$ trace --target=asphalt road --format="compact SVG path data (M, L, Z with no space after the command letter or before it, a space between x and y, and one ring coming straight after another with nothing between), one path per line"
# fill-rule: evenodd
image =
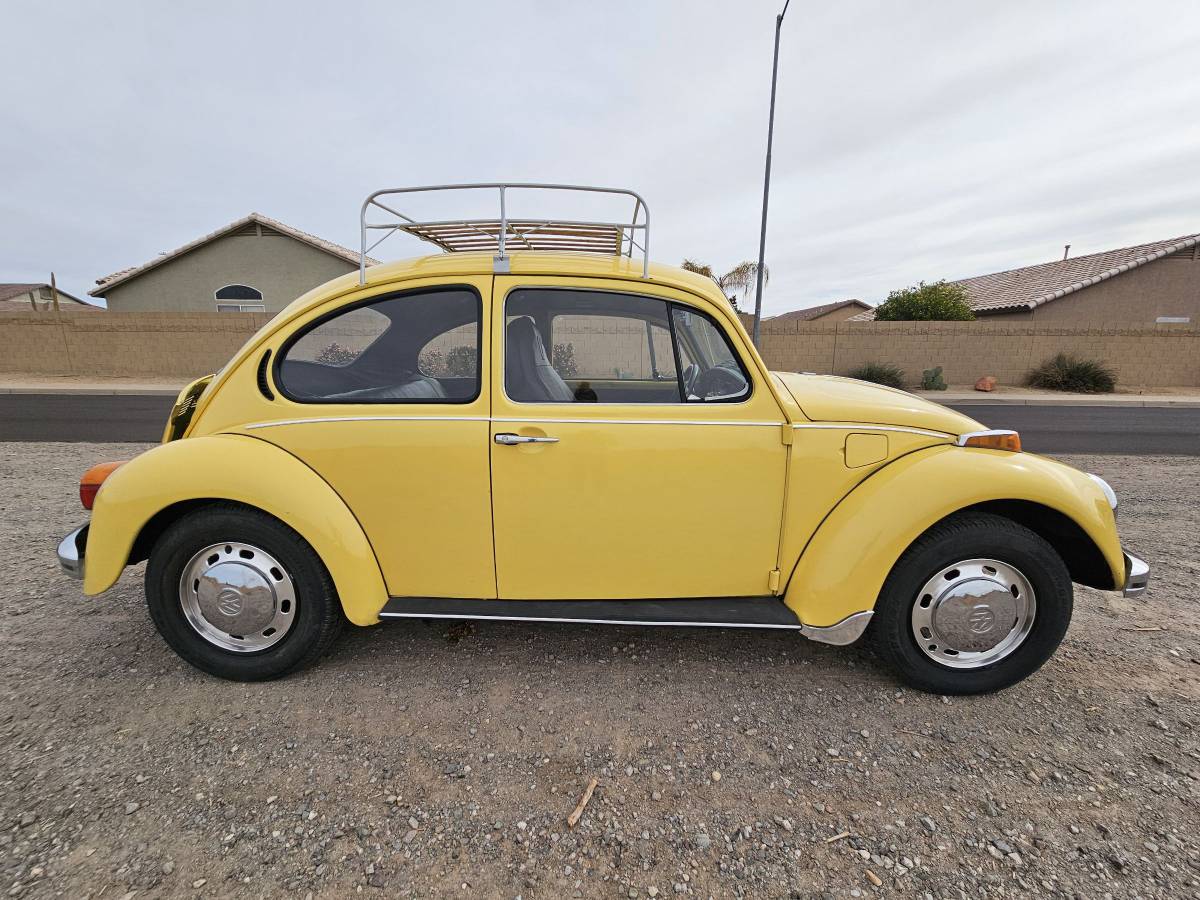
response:
M1101 453L1200 456L1200 408L1128 408L1122 407L966 405L954 407L990 427L1018 429L1026 449L1043 453ZM135 442L158 441L174 398L166 396L0 394L0 441Z

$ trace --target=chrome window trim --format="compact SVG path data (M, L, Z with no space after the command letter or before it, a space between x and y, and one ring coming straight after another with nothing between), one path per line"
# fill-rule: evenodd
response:
M963 433L958 436L955 442L957 446L965 446L969 439L977 437L982 437L1006 435L1015 435L1019 432L1009 429L987 429Z

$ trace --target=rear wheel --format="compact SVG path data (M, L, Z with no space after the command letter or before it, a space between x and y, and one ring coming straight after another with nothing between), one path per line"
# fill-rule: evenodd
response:
M944 694L970 694L999 690L1033 674L1053 653L1066 633L1073 607L1073 589L1067 568L1053 547L1032 531L1003 517L980 513L968 513L952 517L929 530L908 549L890 573L878 601L870 629L877 648L907 683L919 689Z
M160 536L150 556L145 581L150 614L160 634L182 658L207 673L234 680L253 681L274 679L313 663L331 644L340 630L342 618L334 586L321 561L303 539L286 525L254 509L224 505L204 508L179 519Z

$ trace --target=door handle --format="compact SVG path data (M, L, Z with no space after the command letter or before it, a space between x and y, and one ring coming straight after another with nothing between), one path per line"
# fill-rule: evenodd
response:
M522 444L541 443L556 443L559 439L555 437L531 436L525 436L512 433L497 433L494 437L494 443L502 445L509 446Z

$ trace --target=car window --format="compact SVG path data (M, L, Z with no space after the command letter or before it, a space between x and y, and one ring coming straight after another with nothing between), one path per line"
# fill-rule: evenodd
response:
M684 391L688 402L735 402L744 400L750 395L751 385L748 374L720 326L707 314L678 305L672 304L672 317L681 363L684 368Z
M356 306L318 321L285 345L277 363L276 380L284 396L302 402L347 403L445 403L468 402L478 396L480 388L479 332L482 306L479 295L466 287L393 295Z
M505 388L509 398L519 402L681 403L742 400L749 396L750 386L744 370L720 327L706 314L664 300L616 292L557 289L519 289L512 292L506 301Z

